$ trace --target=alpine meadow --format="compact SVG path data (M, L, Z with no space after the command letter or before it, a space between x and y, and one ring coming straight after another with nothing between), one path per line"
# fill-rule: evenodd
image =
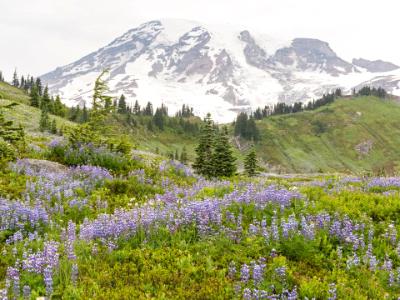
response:
M101 299L269 299L296 300L377 299L400 300L400 66L394 31L389 25L399 4L382 2L361 7L339 0L336 5L311 0L300 4L292 0L271 4L256 0L250 3L222 0L218 5L208 0L201 6L193 1L183 4L177 0L144 2L123 0L107 3L73 1L65 3L40 0L35 2L1 4L0 56L0 300ZM319 22L326 9L343 20ZM376 20L376 27L360 27L367 17ZM99 48L111 35L126 30L107 44ZM288 23L271 25L277 16ZM348 58L369 55L388 59ZM368 28L370 36L367 42L363 38ZM326 37L332 44L320 39Z

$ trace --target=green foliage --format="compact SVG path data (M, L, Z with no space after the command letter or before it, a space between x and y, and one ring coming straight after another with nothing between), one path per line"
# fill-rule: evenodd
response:
M250 177L257 175L257 160L256 153L254 148L252 148L252 149L245 158L244 165L245 170L246 174Z
M218 177L229 177L233 176L236 172L236 167L235 163L236 159L233 154L229 141L227 129L225 126L219 133L216 138L214 145L212 156L213 176Z
M198 174L208 177L212 177L214 174L214 168L212 164L212 158L213 150L215 135L215 131L213 122L210 114L207 114L206 118L205 118L203 126L201 130L199 143L195 150L197 156L195 161L193 167Z

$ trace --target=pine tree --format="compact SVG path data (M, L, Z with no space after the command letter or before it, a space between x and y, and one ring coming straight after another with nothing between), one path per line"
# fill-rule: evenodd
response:
M40 78L37 78L35 83L40 97L43 95L43 89L42 85L41 80Z
M36 84L33 84L33 85L30 92L30 105L34 107L39 107L40 105L40 96Z
M50 130L52 134L57 134L57 127L55 119L53 119L51 125Z
M136 100L134 105L133 112L135 115L139 115L141 111L140 105L139 104L137 100Z
M119 99L118 104L118 113L124 114L128 112L127 111L126 99L124 95L125 94L122 94Z
M105 69L98 77L95 82L93 98L92 105L92 109L89 123L89 127L93 130L97 130L100 129L100 125L103 121L106 116L112 111L112 98L106 94L109 90L106 82L101 78L108 72Z
M213 152L213 146L215 134L215 130L212 119L210 114L207 114L200 132L200 140L198 145L195 150L197 156L193 165L193 167L197 173L197 174L202 175L208 177L214 177L214 169L212 164Z
M83 106L82 114L81 123L85 123L89 121L89 116L88 111L86 105L86 103L84 103L84 108Z
M45 132L44 131L49 129L50 127L50 122L49 117L47 111L48 110L42 110L39 124L39 128L41 132Z
M186 164L188 160L187 151L185 146L184 146L181 153L180 157L180 161L184 164Z
M215 177L229 177L233 176L236 172L236 167L235 163L236 159L234 158L230 143L229 142L227 127L224 127L221 131L217 136L213 153L212 158L212 164L214 169L213 173Z
M254 151L254 147L245 158L244 165L246 174L251 177L256 176L257 174L257 159L255 149Z
M19 81L17 73L17 72L16 68L13 75L12 85L15 87L19 87L20 84Z
M153 116L153 106L151 102L148 102L144 110L144 115L149 116Z
M65 110L60 98L58 94L54 102L54 114L61 117L65 117Z
M0 82L4 82L4 77L2 72L0 70Z
M51 112L50 106L51 100L49 95L48 86L46 86L44 90L40 105L40 106L42 110L46 110L47 112Z
M164 130L164 115L162 109L158 108L157 108L153 118L154 123L160 130Z

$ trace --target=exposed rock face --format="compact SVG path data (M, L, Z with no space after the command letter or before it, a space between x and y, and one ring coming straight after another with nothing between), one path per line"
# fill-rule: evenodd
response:
M274 63L279 63L285 66L293 66L302 71L310 70L317 71L323 71L331 75L336 76L340 74L347 74L354 71L354 66L338 57L334 51L330 47L328 43L316 39L298 38L293 40L291 47L279 49L271 60Z
M395 70L400 68L400 67L392 63L380 60L375 60L373 61L361 58L357 59L353 59L352 62L355 65L364 68L370 72L387 72Z
M57 69L41 77L53 93L58 93L67 105L82 105L85 101L89 106L95 79L104 68L109 70L108 84L113 95L118 96L123 93L127 96L127 100L132 103L137 99L142 105L149 100L157 106L163 103L169 106L169 110L172 114L184 104L193 106L197 114L205 115L208 111L219 121L231 121L235 116L237 111L253 109L260 106L270 105L280 101L291 103L298 101L308 101L316 98L329 91L340 87L346 92L365 84L383 86L390 92L400 93L400 69L393 64L380 61L354 60L352 64L338 57L326 42L315 39L299 38L289 41L278 41L267 36L241 29L229 28L214 28L190 21L165 20L148 22L127 32L106 46L66 66ZM387 74L376 76L381 71L387 71Z

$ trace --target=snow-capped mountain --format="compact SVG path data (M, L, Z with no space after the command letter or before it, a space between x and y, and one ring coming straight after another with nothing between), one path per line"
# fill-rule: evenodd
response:
M46 74L41 77L53 93L58 93L66 104L71 105L81 104L86 100L89 105L95 78L105 69L109 69L108 82L112 94L116 96L123 93L133 103L136 99L143 105L150 100L156 107L164 102L172 113L185 104L190 104L200 116L210 111L214 118L220 122L231 121L239 110L247 110L260 106L270 105L279 101L289 102L308 101L338 87L350 92L352 88L365 85L382 86L392 93L400 95L400 67L388 62L362 59L355 59L350 63L337 56L327 43L316 39L298 38L291 41L281 41L260 33L256 33L243 29L215 27L184 20L164 20L148 22L129 31L106 46L86 56L75 62Z

